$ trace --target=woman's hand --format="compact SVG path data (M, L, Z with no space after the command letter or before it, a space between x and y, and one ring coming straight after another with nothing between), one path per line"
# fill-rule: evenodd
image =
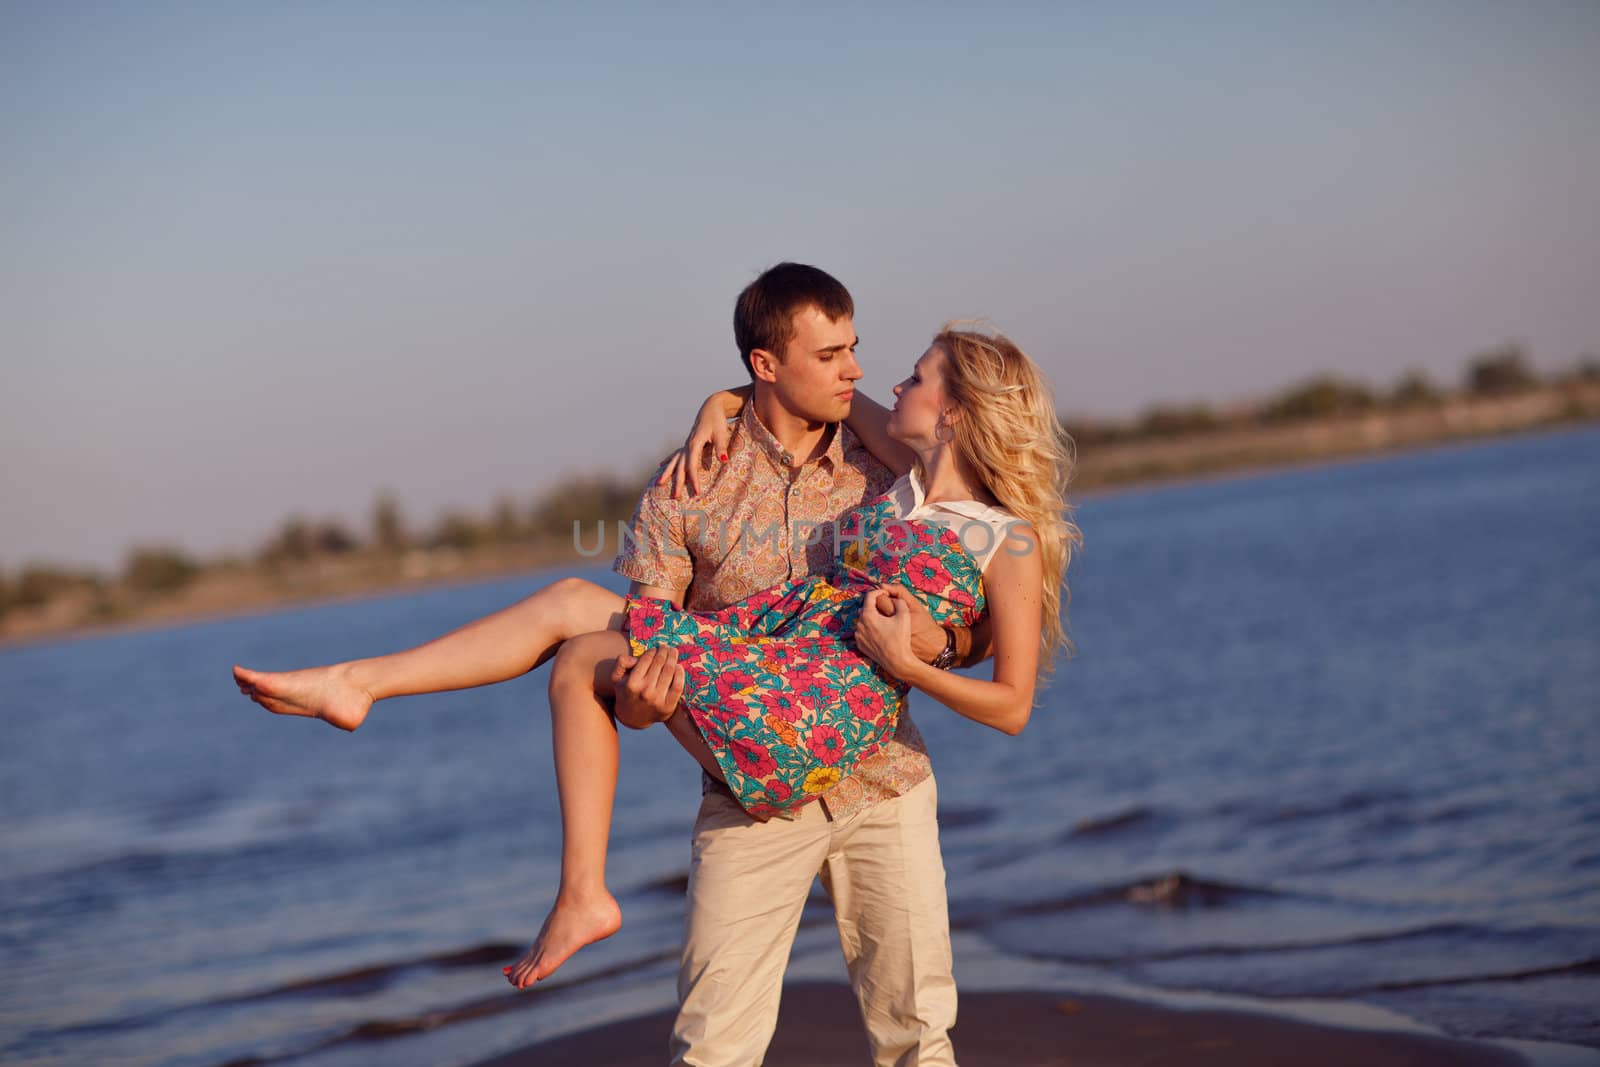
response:
M904 590L886 586L864 593L862 609L855 629L855 642L859 651L876 662L892 675L903 680L923 665L917 658L912 647L912 609L905 599L909 597Z
M695 423L683 447L669 456L656 485L665 485L670 481L673 487L672 495L675 499L681 495L686 481L691 495L698 495L701 488L697 475L700 471L710 469L713 458L725 463L731 432L727 421L740 412L750 389L744 389L719 391L708 398L698 411Z
M672 483L672 496L674 500L679 497L684 481L687 464L687 454L683 446L673 451L666 459L664 467L655 484L660 487Z

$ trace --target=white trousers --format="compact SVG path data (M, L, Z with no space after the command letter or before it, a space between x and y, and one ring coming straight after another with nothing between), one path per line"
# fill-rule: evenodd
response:
M729 795L708 791L696 820L688 890L689 912L678 986L680 1008L671 1041L672 1063L700 1067L758 1067L776 1027L784 971L807 895L818 874L834 905L844 959L868 1031L874 1067L955 1067L948 1032L957 1019L944 870L937 835L937 788L932 776L902 796L875 804L845 819L831 820L818 802L806 806L793 820L752 821ZM840 1063L857 1059L849 1049L840 1049Z

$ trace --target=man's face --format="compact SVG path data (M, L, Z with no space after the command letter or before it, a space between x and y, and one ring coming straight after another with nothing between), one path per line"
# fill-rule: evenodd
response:
M771 377L780 404L793 415L814 422L839 422L848 415L854 393L854 383L863 376L855 356L857 340L851 317L832 320L814 306L795 312L792 320L793 332L782 361L769 361Z

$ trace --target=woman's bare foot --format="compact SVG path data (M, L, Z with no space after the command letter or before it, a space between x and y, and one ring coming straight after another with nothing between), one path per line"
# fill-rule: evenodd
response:
M547 917L535 942L518 961L504 970L510 983L519 989L546 978L582 947L610 936L621 928L621 911L614 898L602 888L597 895L561 894Z
M232 670L240 691L254 702L274 713L319 718L342 730L353 731L361 725L373 702L370 692L352 679L348 663L287 672L260 672L237 666Z

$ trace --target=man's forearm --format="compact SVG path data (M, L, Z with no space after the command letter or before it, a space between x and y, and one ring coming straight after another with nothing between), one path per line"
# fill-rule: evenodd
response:
M944 626L933 619L926 606L898 586L889 586L884 589L912 611L911 652L915 658L926 664L936 665L948 649L953 653L942 666L967 667L983 661L991 655L991 627L986 615L979 618L974 627Z
M988 657L987 627L983 627L983 641L970 628L959 626L930 626L926 637L919 631L913 634L912 650L915 657L926 664L936 665L949 647L954 653L947 666L956 667L969 667L981 662Z
M956 665L963 668L974 666L990 658L992 654L992 629L986 616L972 628L957 628L953 630L956 652Z
M956 665L964 667L972 665L971 654L973 639L973 633L970 628L962 627L952 627L952 633Z
M940 626L934 631L939 637L937 643L920 644L914 637L913 644L913 653L922 663L943 668L963 667L972 665L969 659L974 642L972 630L958 625Z

